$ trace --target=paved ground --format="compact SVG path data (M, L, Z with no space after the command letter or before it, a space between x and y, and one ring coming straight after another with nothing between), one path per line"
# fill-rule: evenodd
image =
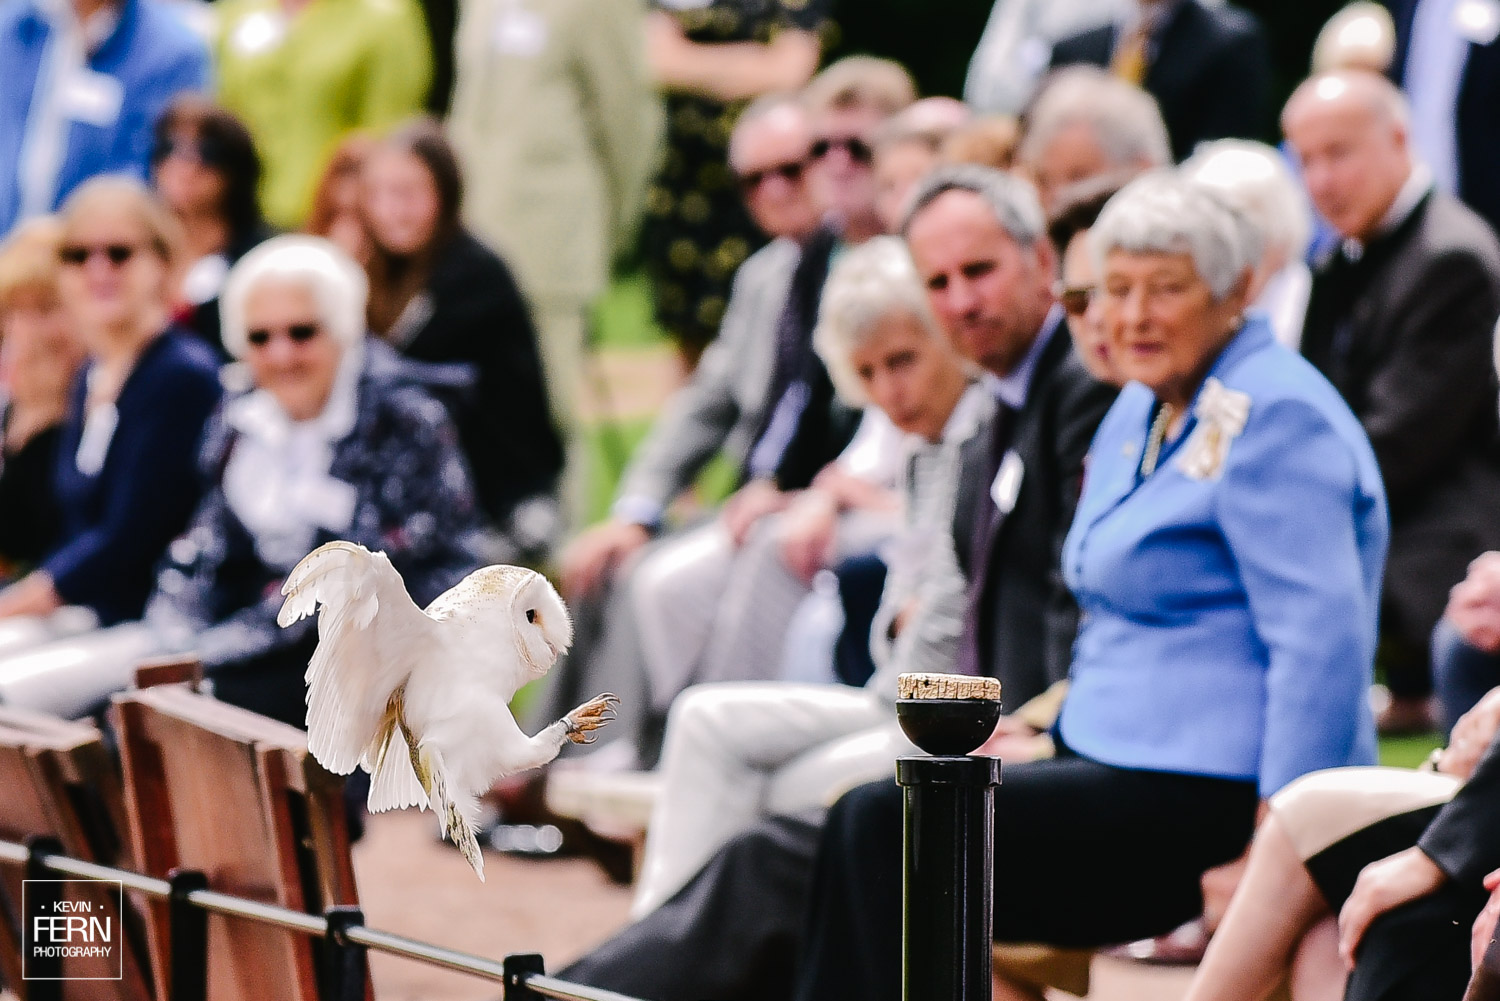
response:
M455 850L436 842L432 815L407 811L372 818L366 838L357 848L354 859L367 920L372 927L408 935L496 960L511 952L540 952L553 968L588 950L625 922L630 892L608 883L591 863L575 859L535 862L487 854L486 883L480 884ZM372 957L377 1001L479 1001L500 996L497 985L394 958ZM1091 1001L1178 1001L1189 974L1176 970L1157 970L1121 962L1098 961Z

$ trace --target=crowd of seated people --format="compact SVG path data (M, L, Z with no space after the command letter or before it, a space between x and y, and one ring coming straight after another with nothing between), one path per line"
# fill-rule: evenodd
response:
M1493 856L1478 847L1483 781L1438 814L1458 785L1414 780L1428 800L1380 799L1383 814L1346 810L1345 783L1360 794L1376 754L1370 687L1378 665L1396 697L1382 720L1400 728L1408 684L1423 685L1434 625L1441 710L1455 721L1492 688L1499 636L1490 477L1497 473L1494 233L1435 185L1408 145L1409 114L1398 89L1370 71L1336 70L1312 76L1287 103L1285 151L1244 140L1207 143L1169 172L1160 116L1129 114L1134 96L1106 75L1075 69L1044 91L1044 102L1076 89L1092 100L1036 106L1017 150L1021 176L1040 180L1057 225L1007 191L1005 176L937 166L904 201L899 231L939 327L987 377L996 412L959 451L945 536L964 593L956 643L934 656L950 670L1001 677L1007 715L983 749L1012 763L997 799L996 940L1084 949L1164 934L1203 911L1205 871L1241 872L1256 828L1304 825L1295 852L1257 836L1246 879L1194 988L1200 997L1261 997L1293 970L1299 997L1457 997L1470 972L1469 929L1495 886ZM772 682L691 687L672 707L632 924L563 973L576 980L648 998L895 997L900 985L901 799L889 767L903 745L872 693ZM1103 401L1071 441L1054 413L1028 428L1030 409L1083 404L1047 379L1046 352L1004 340L1026 330L1041 344L1066 312L1078 345L1065 362ZM1465 717L1443 770L1466 780L1494 729L1472 734L1483 708ZM877 660L902 647L902 622L886 611L865 634ZM1048 983L1003 965L996 996L1037 999ZM897 671L929 668L920 633L896 660ZM820 321L835 329L840 267L826 284ZM885 599L901 600L900 547L890 546ZM1332 230L1331 256L1308 252L1315 224ZM1038 513L1025 499L1050 474L1058 485ZM1059 532L1006 530L1050 515Z
M1342 12L1328 25L1311 77L1284 81L1286 38L1236 6L1187 0L998 7L970 80L982 102L922 94L899 61L857 54L816 71L826 4L736 0L588 17L474 5L459 26L452 122L422 117L434 54L410 0L225 0L190 27L157 0L1 1L0 153L0 702L73 717L96 712L148 656L194 655L217 697L298 726L304 722L303 675L317 630L276 627L280 580L309 549L338 537L387 552L421 603L485 562L521 562L553 572L576 618L576 643L526 707L540 721L606 689L625 705L599 744L526 779L525 790L649 769L651 809L630 924L563 975L645 999L892 999L900 988L901 800L892 765L911 749L894 723L895 676L914 670L989 676L1002 682L1002 720L979 751L1007 761L996 809L995 939L1077 952L1156 937L1223 908L1205 899L1205 872L1226 873L1228 906L1189 996L1256 999L1289 978L1295 1000L1457 998L1500 906L1492 811L1500 682L1500 250L1477 107L1495 42L1473 26L1437 41L1432 0ZM604 522L580 517L581 345L609 263L643 217L656 306L689 367L621 475ZM1376 732L1436 731L1453 732L1434 773L1376 769ZM996 998L1038 1001L1057 981L1001 953ZM727 500L705 505L695 484L717 456L737 474ZM1446 92L1425 78L1449 41L1469 60ZM497 93L524 59L540 101ZM653 83L669 98L663 153ZM497 789L502 818L521 795Z

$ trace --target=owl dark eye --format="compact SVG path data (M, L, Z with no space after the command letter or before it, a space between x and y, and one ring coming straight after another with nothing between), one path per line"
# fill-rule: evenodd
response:
M537 614L536 609L529 609L525 612L528 623L535 623Z

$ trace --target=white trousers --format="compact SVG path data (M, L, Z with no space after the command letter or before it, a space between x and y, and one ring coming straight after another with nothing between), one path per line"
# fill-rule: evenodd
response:
M723 844L763 816L823 809L853 786L893 776L896 756L915 751L899 729L889 707L864 690L832 685L749 682L697 686L684 693L670 712L661 767L661 792L653 811L632 916L638 919L658 907L687 883Z
M636 619L652 705L659 712L666 712L678 694L691 684L766 680L779 677L788 625L810 587L786 567L780 555L780 518L772 515L757 523L742 546L736 550L720 518L666 541L642 559L629 580L629 600ZM889 536L895 521L883 513L850 512L839 519L834 558L872 551Z
M16 653L18 646L9 646L7 655L0 655L0 703L67 718L76 718L88 712L110 695L129 686L139 662L164 651L155 633L141 622L132 622L35 645ZM19 638L6 634L0 640Z

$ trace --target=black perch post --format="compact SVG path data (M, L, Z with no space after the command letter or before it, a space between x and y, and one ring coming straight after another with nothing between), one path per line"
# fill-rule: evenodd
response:
M998 758L968 756L991 735L999 716L998 687L981 685L989 679L927 675L904 675L896 711L905 734L928 755L901 757L897 763L897 780L904 792L903 1001L990 1001L992 985L993 805L1001 770ZM941 697L952 690L975 693L959 698Z

